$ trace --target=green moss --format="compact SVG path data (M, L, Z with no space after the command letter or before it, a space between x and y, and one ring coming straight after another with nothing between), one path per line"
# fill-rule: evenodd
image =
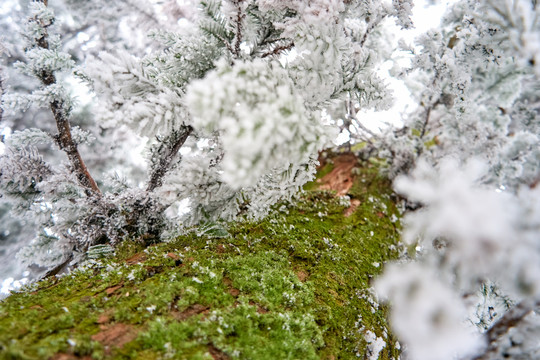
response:
M386 309L375 302L370 292L371 279L381 272L383 263L397 256L395 245L398 233L397 213L388 182L378 176L376 168L368 166L359 169L350 197L361 201L357 209L350 217L343 217L344 208L330 192L308 191L293 205L282 204L261 222L229 224L227 238L218 238L194 232L145 249L140 241L127 241L118 248L114 257L89 263L69 275L40 282L30 289L12 295L0 303L0 359L48 359L59 353L90 356L96 359L212 359L222 353L233 359L355 359L366 354L365 330L384 338L387 344L379 359L396 359L399 353L385 319ZM112 334L117 328L131 336L115 339Z

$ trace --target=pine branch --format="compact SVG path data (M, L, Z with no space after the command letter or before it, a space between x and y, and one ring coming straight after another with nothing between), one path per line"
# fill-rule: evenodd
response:
M159 160L159 163L155 167L151 176L147 187L147 191L151 192L158 187L162 186L162 180L164 176L169 169L172 162L176 155L194 129L190 126L183 126L177 138L169 144L169 148L165 149Z
M48 164L44 161L42 157L34 146L27 146L29 147L17 149L8 147L6 151L7 156L0 157L0 185L4 194L19 198L25 199L32 198L41 192L36 189L36 185L55 173Z
M69 119L66 109L67 105L63 99L56 99L50 102L50 107L56 122L58 132L57 139L60 149L66 153L71 164L76 173L79 183L88 190L88 194L94 194L100 196L101 193L95 181L89 172L78 150L77 144L73 141ZM36 74L43 85L48 86L56 83L56 75L51 71L43 68L40 73ZM38 47L45 49L49 49L48 35L47 28L52 24L45 24L41 23L40 25L43 29L43 35L39 38L34 39ZM39 0L47 7L47 0ZM39 21L39 19L35 18L30 21Z
M252 57L256 52L264 54L271 51L276 47L285 45L284 43L290 42L290 40L281 37L283 31L275 28L273 22L262 14L261 13L257 6L247 6L246 15L250 17L250 22L256 23L257 29L257 35L255 43L251 51ZM266 52L262 50L266 48ZM266 56L272 55L270 54Z
M201 1L201 5L207 18L202 20L199 25L200 29L204 32L220 41L228 50L233 55L235 51L231 43L233 36L232 32L228 31L226 27L226 22L221 13L221 3L218 1L213 0L209 1Z
M235 0L232 2L236 5L237 9L236 28L236 41L234 47L234 53L233 53L237 58L240 53L240 47L242 40L243 35L242 22L245 16L242 11L241 4L242 0Z

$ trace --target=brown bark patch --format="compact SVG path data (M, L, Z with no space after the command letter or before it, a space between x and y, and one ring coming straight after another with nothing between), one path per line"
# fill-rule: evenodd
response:
M220 254L224 253L226 250L224 245L223 244L219 244L216 249L216 252Z
M137 336L138 330L134 326L126 324L118 323L113 325L106 327L100 332L96 334L91 337L92 340L100 342L105 348L106 352L111 350L109 349L113 347L121 348L126 344L134 340Z
M98 324L106 324L110 322L111 320L111 311L107 311L103 313L98 317L98 318L96 322Z
M261 314L265 314L269 312L268 310L264 308L259 304L258 304L252 300L250 302L249 300L249 305L254 306L256 306L257 310L256 309L257 313Z
M229 294L230 294L234 297L238 297L240 293L240 290L233 287L233 283L232 280L227 277L223 277L223 283L227 286Z
M174 310L170 313L176 320L180 321L184 321L189 318L196 315L201 314L207 314L210 308L211 307L200 304L193 304L188 307L188 308L181 312Z
M107 288L105 291L107 295L110 295L117 291L119 289L123 287L123 283L120 283L120 284Z
M131 265L133 265L144 262L147 258L146 254L142 252L141 252L134 255L126 260L126 264Z
M217 348L212 344L209 344L208 347L208 351L214 360L228 360L230 359L224 352Z
M334 166L331 172L327 174L317 181L320 184L319 189L324 190L335 190L337 196L343 196L347 194L354 182L354 177L351 171L358 163L357 158L352 154L343 154L333 158Z
M170 252L167 255L167 256L175 261L175 266L183 266L183 262L181 258L177 254Z
M343 213L344 217L348 217L352 215L356 210L361 203L360 200L356 199L351 199L350 203L351 203L350 207L346 209L345 209Z
M305 271L301 270L300 270L296 272L296 274L298 278L301 282L305 282L309 276L309 273Z

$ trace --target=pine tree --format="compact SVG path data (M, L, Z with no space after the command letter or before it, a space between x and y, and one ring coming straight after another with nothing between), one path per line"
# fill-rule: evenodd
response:
M241 1L202 1L198 12L192 16L193 28L183 28L149 21L156 29L150 33L153 52L137 57L135 49L114 49L94 55L76 52L76 58L85 62L76 69L73 56L63 51L62 40L53 33L56 17L46 2L31 3L26 29L25 62L16 63L20 71L39 80L38 85L27 93L13 92L3 95L3 108L12 112L37 106L51 110L56 128L16 130L6 142L6 151L2 159L2 186L5 196L21 216L36 220L40 230L30 245L19 253L26 261L47 267L54 273L61 267L78 263L92 246L104 243L115 245L128 235L155 242L165 233L199 224L263 217L277 200L290 198L314 175L317 152L331 142L334 132L330 120L324 116L327 107L357 99L365 106L379 106L384 97L383 84L372 71L381 59L365 45L381 38L374 31L385 17L395 15L395 9L380 4L271 2ZM73 126L75 105L59 75L73 73L85 82L98 97L98 106L90 110L100 129L128 129L136 136L147 139L148 172L144 186L138 178L125 180L116 176L95 177L78 149L84 144L96 144L97 133ZM68 2L75 14L86 10L90 15L98 8L88 4ZM43 158L43 147L57 147L63 157ZM191 211L186 214L178 213L178 206L188 200ZM366 24L348 20L359 16L366 17ZM368 11L378 13L374 21L369 21ZM102 154L103 146L89 148ZM95 24L86 20L90 32ZM98 144L107 145L101 135Z
M409 249L399 264L389 264L374 288L393 305L392 322L396 333L406 345L404 353L415 359L495 359L505 357L537 357L540 254L538 244L540 144L539 131L540 22L537 1L522 0L458 1L450 7L440 27L421 35L413 46L400 41L400 49L392 49L387 26L390 19L403 29L411 28L411 1L289 0L201 0L193 7L181 7L174 2L154 8L139 0L124 0L111 5L101 1L67 1L49 5L47 0L29 2L22 49L11 39L1 41L13 57L0 67L1 122L14 131L4 139L5 151L0 157L1 216L10 218L1 236L22 237L35 230L31 243L18 253L23 260L48 270L47 276L77 265L95 251L108 251L129 237L148 244L166 239L171 233L189 231L226 233L227 222L262 218L277 201L292 198L315 173L318 152L329 146L341 128L367 142L361 154L380 165L404 199L403 247ZM376 70L396 52L409 53L411 65L392 69L395 76L407 83L418 106L404 119L404 126L379 136L369 132L356 114L362 109L386 110L392 103L391 95ZM84 81L96 97L91 108L79 110L64 80L70 77ZM146 165L139 167L124 156L123 146L135 147L145 143ZM58 27L57 20L72 16L76 25L71 29ZM77 49L72 39L83 32L88 39ZM1 29L21 26L14 23L1 21ZM118 24L118 18L133 32L131 37ZM141 30L149 35L140 41ZM14 75L14 67L25 76Z

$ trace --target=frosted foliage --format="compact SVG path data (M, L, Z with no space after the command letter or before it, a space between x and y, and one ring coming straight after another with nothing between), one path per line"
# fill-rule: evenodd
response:
M392 4L396 13L397 18L397 22L401 27L403 29L408 29L414 27L413 23L411 19L412 13L412 9L414 5L412 0L392 0Z
M342 64L349 49L355 46L345 36L340 26L330 24L324 27L320 26L307 28L307 24L298 25L298 30L294 36L294 39L297 50L301 55L291 62L290 67L291 77L295 80L296 84L304 90L303 95L307 103L311 106L316 106L330 98L335 94L339 93L343 84Z
M219 168L215 164L215 157L201 155L199 156L186 156L178 168L170 173L165 179L162 187L158 190L156 194L158 198L163 199L169 204L173 204L177 201L189 195L190 203L193 213L189 215L189 223L195 223L207 216L214 218L222 218L228 220L235 217L238 211L237 194L234 190L220 179L220 173Z
M540 139L539 135L528 131L521 131L514 134L501 149L493 167L496 174L493 176L497 182L507 187L512 188L518 187L521 184L533 184L538 181L538 169L540 169Z
M55 18L54 12L50 8L46 6L41 2L29 2L28 7L29 14L33 15L32 21L28 21L26 25L25 34L29 39L38 39L42 37L46 32L46 27L50 26L54 22Z
M326 129L318 118L307 111L289 79L285 70L275 63L268 63L262 60L256 60L248 63L237 62L232 67L222 61L216 70L210 73L203 79L192 83L187 91L186 102L193 117L193 126L198 130L206 133L219 132L224 152L221 164L223 172L222 179L232 188L255 185L261 176L286 163L299 163L306 162L309 156L321 148L327 142Z
M246 189L243 195L249 199L249 203L248 207L249 211L248 216L251 218L259 218L267 214L271 205L275 203L277 199L283 200L284 199L290 200L293 195L301 191L303 185L314 178L318 161L312 157L304 163L298 164L291 164L286 167L281 167L273 169L269 174L264 175L254 187Z
M428 280L422 272L388 269L380 280L380 292L388 291L388 284L395 284L393 292L385 293L393 305L392 323L400 337L406 344L410 357L438 358L418 353L423 349L431 349L432 344L439 344L452 358L461 348L459 342L449 346L450 335L433 331L430 338L420 338L413 331L421 321L428 328L432 322L429 317L407 317L407 306L413 308L412 300L427 309L443 302L440 297L443 290L434 285L436 281L446 286L446 297L455 299L455 304L446 304L446 308L467 309L469 316L461 314L454 319L463 322L467 319L479 328L475 332L490 344L476 350L481 359L520 358L537 358L538 344L526 339L539 339L538 327L511 315L516 308L531 311L538 303L540 287L540 249L538 243L539 223L537 219L539 198L538 184L540 164L538 121L538 71L534 53L538 43L538 7L532 10L530 1L460 1L448 10L442 29L429 31L416 41L421 48L408 48L413 55L409 81L412 93L421 106L409 115L404 129L399 132L390 132L386 138L388 146L381 153L391 164L387 172L392 176L405 172L408 176L399 176L394 183L396 189L419 208L404 217L403 240L418 249L417 262L406 266L418 266L435 278ZM399 284L429 282L421 299L410 300L410 289ZM495 284L496 290L476 298L479 288L486 289L488 284ZM458 358L475 358L471 355Z
M61 84L52 84L41 89L35 90L30 97L30 101L34 104L39 106L46 107L52 102L57 101L62 103L63 105L62 111L67 115L71 112L72 108L72 100L70 96L69 91Z
M191 212L182 216L183 220L189 224L195 224L207 220L224 220L228 221L241 218L258 219L266 215L277 201L290 198L298 192L305 183L313 179L318 162L311 158L305 163L276 168L261 176L257 183L252 186L236 189L230 186L221 179L221 167L215 156L216 152L212 152L185 156L177 168L169 173L164 180L164 184L156 191L155 196L163 204L170 206L172 219L176 216L174 210L181 200L189 196Z
M304 22L308 24L326 23L326 24L334 22L345 8L344 1L340 0L317 0L306 2L290 0L283 1L277 0L258 0L257 3L263 11L274 10L280 10L289 9L293 10L299 15L300 21Z
M18 149L8 149L7 154L0 157L0 167L2 170L0 173L0 187L2 188L4 195L8 197L12 194L15 196L19 193L25 194L25 197L35 195L35 187L37 183L48 176L50 176L53 172L49 165L45 163L42 157L34 146L30 146ZM28 206L26 201L20 205Z
M317 162L314 158L303 164L292 164L286 168L277 168L262 176L258 182L253 186L235 190L220 180L220 170L213 160L197 157L186 159L178 169L170 173L158 194L165 192L173 202L175 196L180 199L179 193L184 192L189 195L191 211L181 218L186 224L195 224L203 221L253 219L259 219L268 214L273 204L280 200L289 200L301 190L302 185L314 178ZM198 164L205 163L212 164L207 171L202 172ZM174 209L175 203L170 207Z
M99 60L90 61L85 70L85 76L93 79L92 84L95 91L102 101L102 106L96 109L99 118L106 126L120 125L124 124L135 130L138 135L152 137L159 134L167 134L185 124L186 116L180 94L164 86L155 83L146 73L141 60L121 50L117 54L101 53Z
M512 50L518 51L522 61L534 64L534 69L537 75L540 75L540 10L534 1L526 0L490 0L485 2L486 20L491 23L499 25L502 28L506 28L509 30L495 36L501 40L504 40Z
M61 240L53 236L43 233L31 241L30 244L17 253L17 257L24 262L29 262L29 264L35 264L44 267L51 267L63 262L66 260L73 250L73 244L65 238ZM55 247L55 251L49 251L50 247ZM36 258L35 254L40 254L40 256Z
M456 272L458 285L465 289L473 290L478 282L488 278L495 281L505 290L517 296L537 296L540 292L540 260L537 242L529 236L524 225L531 213L536 213L537 206L530 207L538 197L539 192L523 189L530 198L524 203L514 196L480 184L481 177L486 174L486 167L477 161L472 161L462 168L454 161L446 160L436 170L426 163L420 163L409 178L397 178L396 189L410 198L423 204L423 208L405 217L406 228L403 237L409 243L417 241L428 249L432 247L444 260L444 266L447 270ZM535 229L539 228L537 221L529 223Z
M4 43L5 39L2 37L0 37L0 56L4 56L5 55L9 56L10 54L10 52L6 44Z
M490 189L475 188L475 184L484 175L486 170L480 162L470 162L467 167L461 171L455 161L447 160L441 164L437 170L425 162L420 162L412 173L410 177L401 177L395 180L395 187L398 192L406 195L409 199L427 205L418 213L413 213L408 217L410 224L403 238L408 243L414 242L420 233L428 244L437 237L442 236L459 241L458 247L473 246L481 239L492 239L492 243L485 244L486 247L493 247L511 234L509 229L499 227L504 223L508 208L502 205L507 202L507 194L498 193ZM484 205L490 216L485 216ZM482 207L473 205L482 203ZM428 217L425 212L430 212Z
M476 305L469 308L469 320L480 329L487 330L514 304L508 296L501 292L500 288L495 284L491 282L487 282L482 285L477 293L477 298L472 297L476 303Z
M509 329L508 333L505 334L496 342L497 350L486 356L486 360L496 360L505 358L516 359L536 359L540 358L540 347L538 341L538 335L540 332L540 316L537 311L529 314L516 326Z
M27 63L19 63L19 69L30 75L39 74L40 71L48 71L53 72L73 69L75 63L69 54L56 50L36 48L26 51Z
M20 116L20 111L27 111L31 106L44 108L48 108L51 102L56 100L61 104L64 112L68 113L71 111L73 102L67 90L63 84L55 82L55 78L49 76L46 85L33 89L30 93L24 92L14 92L2 95L3 106L9 115ZM45 74L53 74L72 71L75 63L70 54L61 50L59 45L51 41L48 44L48 48L37 47L29 39L25 55L25 62L16 61L14 67L21 73L39 78L45 76ZM43 5L37 5L36 10L38 13L37 17L28 22L28 26L32 28L32 33L42 34L42 28L43 24L50 25L52 14L48 9L42 9ZM41 24L36 24L40 20L44 22Z
M53 142L51 136L43 131L35 128L30 129L26 129L22 131L17 131L12 134L5 142L8 146L19 149L29 145L47 144Z
M411 263L403 265L394 265L387 266L384 277L376 282L375 287L380 296L390 300L392 304L391 324L395 332L407 345L407 353L411 359L420 360L449 360L471 355L480 349L483 345L479 336L475 336L474 330L467 321L465 306L451 287L441 281L431 268L418 263Z
M520 185L535 183L538 176L540 139L538 135L538 78L534 76L536 62L523 52L517 51L524 43L520 40L526 28L537 26L538 9L530 9L531 2L495 1L480 2L472 1L459 1L452 6L445 17L442 29L429 31L416 40L421 49L408 49L414 54L409 81L413 95L422 105L407 117L404 133L409 132L407 140L399 139L392 132L387 139L387 148L381 153L391 165L387 172L392 176L411 169L419 157L435 164L447 156L451 156L463 162L472 157L483 158L489 169L482 181L516 191Z
M202 78L210 70L214 68L214 62L222 56L223 52L216 39L203 36L196 28L193 32L187 33L179 33L159 31L153 31L150 36L164 45L165 49L161 52L157 54L147 56L143 61L146 68L146 74L160 83L171 88L179 88L183 90L192 79Z
M259 6L263 11L291 9L298 15L276 23L276 27L283 30L283 36L289 37L294 43L294 48L298 56L287 60L287 69L296 86L301 89L301 93L308 108L315 108L322 105L328 105L328 99L340 99L350 91L355 96L361 108L387 109L391 103L391 97L382 80L378 78L374 70L385 45L380 39L367 36L390 11L382 3L370 4L369 9L364 9L364 4L360 4L343 1L320 0L307 2L299 1L259 1ZM373 23L369 24L369 18L373 13L377 14ZM375 41L367 46L365 41ZM371 49L378 47L378 51Z
M104 0L87 1L83 0L60 0L48 3L52 6L56 6L66 12L67 21L62 23L63 27L70 26L70 30L77 33L82 29L82 35L87 35L87 39L78 37L78 41L67 43L82 59L96 55L103 50L113 52L119 49L127 50L135 54L144 54L150 49L156 49L156 42L146 35L149 30L158 28L163 30L176 28L177 22L180 18L176 1L169 2L170 6L166 7L165 4L157 4L153 1L141 0L120 0L112 2Z

